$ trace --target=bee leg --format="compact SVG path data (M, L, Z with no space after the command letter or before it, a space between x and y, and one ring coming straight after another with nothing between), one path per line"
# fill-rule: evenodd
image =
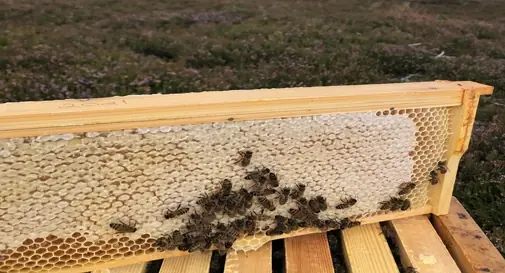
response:
M243 160L244 156L244 152L240 151L238 151L238 153L240 156L240 158L233 163L238 163Z

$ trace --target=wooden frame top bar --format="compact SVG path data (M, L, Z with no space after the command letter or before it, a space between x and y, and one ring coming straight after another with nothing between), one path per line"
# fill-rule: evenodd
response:
M494 87L469 81L454 82L446 81L430 82L317 87L226 91L160 95L139 95L81 100L64 100L33 102L24 102L0 104L0 138L22 137L66 133L77 133L91 131L104 131L173 125L260 119L324 114L333 113L367 111L393 108L416 108L457 106L462 105L464 91L471 91L480 94L491 94Z

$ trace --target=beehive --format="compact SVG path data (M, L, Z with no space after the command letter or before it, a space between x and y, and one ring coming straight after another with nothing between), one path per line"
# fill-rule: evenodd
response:
M288 89L257 91L236 91L175 95L133 96L81 101L76 100L7 104L0 107L0 168L2 175L0 179L0 249L4 249L0 258L0 271L7 272L59 271L96 268L105 263L127 263L125 258L134 256L136 261L183 254L177 251L165 252L154 246L155 239L174 230L183 230L190 213L168 220L163 217L164 212L180 205L196 212L202 211L195 202L205 193L216 192L222 179L232 180L234 190L251 187L253 183L243 178L249 171L266 166L278 175L280 187L294 187L298 182L306 185L305 197L321 195L327 199L329 209L318 214L321 219L342 219L348 216L366 223L431 212L439 214L447 212L458 162L468 143L479 95L491 93L491 87L471 82L427 82L428 83ZM401 183L416 183L415 189L406 196L412 204L407 212L381 211L379 203L397 194ZM264 234L265 226L272 225L272 220L258 222L257 234L236 240L232 248L245 251L257 248L272 238ZM136 233L118 234L108 225L117 220L138 222ZM443 160L448 160L449 170L435 187L430 184L430 172ZM238 151L253 151L251 162L247 167L236 164ZM295 201L288 203L264 214L289 216L288 209L296 207ZM348 209L339 210L334 207L350 196L358 202ZM227 223L237 218L218 213L215 222ZM318 230L309 228L282 236L292 236ZM261 206L256 201L248 211L260 212Z

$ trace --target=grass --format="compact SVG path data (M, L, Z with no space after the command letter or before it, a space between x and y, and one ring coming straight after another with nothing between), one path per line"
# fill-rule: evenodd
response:
M38 0L0 1L0 102L98 97L132 94L195 92L206 90L217 90L374 83L443 79L452 80L472 80L496 86L493 98L483 98L470 150L463 159L455 193L501 251L505 253L505 186L503 174L505 170L505 146L503 142L505 131L505 57L505 20L501 15L505 2L498 0L478 0L356 1L343 0L327 1L278 0L274 1L216 0L161 1L157 0ZM433 58L443 51L444 57Z

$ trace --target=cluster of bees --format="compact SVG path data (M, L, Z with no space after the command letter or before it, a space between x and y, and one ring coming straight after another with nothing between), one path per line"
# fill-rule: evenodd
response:
M416 187L416 183L410 182L408 183L403 183L399 186L398 197L391 197L387 200L379 203L381 211L382 210L398 211L400 210L404 211L409 209L411 207L411 203L409 199L401 197L408 194ZM438 179L438 174L443 174L447 173L448 169L445 161L439 161L435 170L430 171L430 181L432 185L438 184L439 180Z
M448 170L447 165L445 161L442 161L437 163L437 167L433 170L430 173L430 181L432 185L434 185L438 184L439 181L438 174L443 174L447 173Z
M197 200L200 213L195 212L190 214L183 232L176 230L157 239L154 245L161 250L202 251L209 250L213 245L221 254L225 254L239 237L245 235L253 235L262 230L269 236L279 235L294 231L300 228L315 227L322 230L335 229L344 229L360 225L361 222L346 218L340 220L328 219L320 219L317 214L328 209L327 199L320 195L310 198L304 196L306 186L300 182L293 187L279 187L279 180L276 174L266 167L260 167L255 167L253 171L246 172L244 179L252 182L252 186L248 189L243 187L238 190L233 190L233 183L228 179L221 180L219 189L212 193L206 193ZM394 211L410 209L410 200L400 197L410 193L417 185L413 183L403 183L398 193L399 197L392 197L388 200L380 203L380 209ZM265 211L276 211L276 204L284 205L291 200L296 206L288 210L289 216L276 215L272 217L264 214ZM173 210L169 208L163 215L166 220L186 215L191 209L180 205ZM120 221L116 223L111 223L110 227L121 233L136 232L136 223L125 223ZM235 162L243 167L249 166L254 152L248 151L238 151L239 157ZM342 210L353 206L359 201L352 197L342 198L340 203L335 205L335 209ZM236 219L227 224L215 222L217 214L227 215ZM273 220L273 225L260 227L259 221L266 221ZM261 211L257 212L251 209L255 202L261 207ZM443 164L439 164L437 170L443 173L445 169Z

